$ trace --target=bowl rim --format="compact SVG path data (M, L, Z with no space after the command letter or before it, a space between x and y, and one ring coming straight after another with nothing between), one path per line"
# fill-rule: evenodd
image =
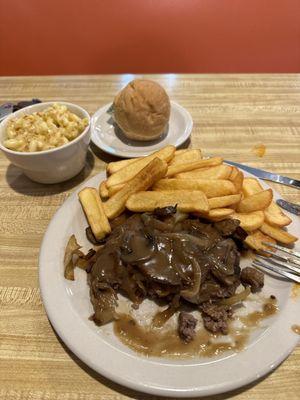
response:
M63 101L50 101L48 102L43 102L31 105L18 110L11 114L7 116L4 120L0 122L0 131L5 128L3 127L7 124L8 120L13 118L18 115L27 110L32 110L32 112L27 114L29 115L35 113L35 108L39 108L42 104L46 108L54 104L60 104L74 107L81 111L85 116L88 120L88 124L81 134L74 139L70 142L58 147L51 149L40 151L30 152L26 152L16 151L9 149L2 144L3 138L0 138L0 148L3 152L24 157L41 155L54 153L67 148L76 143L87 133L90 128L91 124L91 117L89 113L82 107L76 104Z

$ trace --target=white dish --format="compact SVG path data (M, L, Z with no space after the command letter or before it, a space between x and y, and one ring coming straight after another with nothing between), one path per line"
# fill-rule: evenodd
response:
M90 117L87 111L75 104L59 101L55 102L47 102L35 104L24 108L17 111L5 118L0 124L0 148L9 160L12 163L21 169L25 175L32 180L40 183L51 184L63 182L77 175L85 167L86 156L90 140ZM58 103L64 105L72 112L82 118L88 118L88 125L80 135L71 142L56 148L48 150L36 152L22 152L10 150L1 143L5 137L6 127L9 120L16 117L26 114L31 114L35 112L39 112L53 105L54 103Z
M178 359L148 358L135 353L120 342L113 334L111 324L103 327L98 327L88 319L92 312L85 271L75 269L75 282L65 280L63 274L63 259L66 243L73 233L86 250L91 247L86 238L84 230L87 224L77 197L78 188L61 207L54 216L45 234L41 248L39 264L41 293L47 314L56 331L67 346L83 361L97 372L110 379L130 388L155 395L161 395L173 397L191 397L211 395L235 389L256 380L272 370L289 355L298 342L299 336L292 331L291 326L300 323L300 299L291 299L292 284L266 275L263 292L267 295L275 294L278 300L279 312L273 317L264 321L254 332L244 350L236 354L224 353L217 357L209 358ZM83 186L96 186L106 177L103 172L85 182ZM299 236L300 232L300 224L298 219L289 214L293 218L293 222L289 227L289 231ZM280 196L274 191L275 199ZM243 260L248 266L250 261ZM261 182L265 188L269 186ZM245 176L252 176L245 172Z
M193 122L190 113L184 108L171 100L171 111L168 129L162 137L156 140L148 142L133 141L126 138L114 123L111 114L107 112L112 105L112 103L106 105L96 111L92 118L91 125L91 139L95 146L110 154L124 158L138 157L147 155L169 144L171 144L177 147L184 143L189 137L192 130Z

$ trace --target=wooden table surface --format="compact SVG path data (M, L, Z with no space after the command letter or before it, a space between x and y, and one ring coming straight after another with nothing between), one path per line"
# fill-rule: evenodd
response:
M38 254L43 235L52 216L78 184L102 170L111 157L92 147L88 155L86 167L81 174L69 182L50 186L33 183L27 178L1 154L0 159L0 366L0 398L10 400L42 399L89 400L100 399L113 400L129 398L136 399L153 399L157 397L147 396L119 386L103 378L85 365L65 347L51 327L41 301L38 282ZM266 169L300 179L300 75L172 75L151 76L166 87L171 98L189 110L194 120L194 126L190 146L199 147L207 154L219 155L229 159ZM38 97L44 101L63 100L81 105L92 114L101 106L111 101L117 91L132 79L132 75L114 76L76 76L0 78L0 103ZM257 383L233 392L209 398L216 400L231 398L242 400L283 399L295 400L300 398L300 347L298 346L286 361L270 375ZM295 189L273 184L275 188L289 201L300 202L300 192ZM260 159L252 150L253 146L261 143L266 146L266 155Z

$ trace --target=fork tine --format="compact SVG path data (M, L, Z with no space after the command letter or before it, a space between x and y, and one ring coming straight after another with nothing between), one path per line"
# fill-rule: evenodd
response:
M269 246L267 247L272 247L276 249L291 255L296 257L300 259L300 252L281 246L280 245L267 242L262 242L263 244Z
M255 266L268 269L278 274L288 278L296 282L300 283L300 261L297 259L300 259L300 252L272 243L266 242L262 243L270 248L270 250L266 249L264 252L272 257L265 257L261 255L257 255L257 259L254 260L252 264ZM290 256L287 256L273 252L272 249L273 249L277 249L281 252L288 254ZM263 262L259 260L265 261ZM280 260L281 262L277 261Z
M258 258L262 259L266 262L270 262L284 269L285 271L286 269L289 270L296 272L294 273L300 274L300 268L294 266L289 264L285 264L278 262L278 261L268 257L268 258L261 255L257 255Z
M290 280L300 283L300 277L299 277L280 268L269 265L256 260L255 259L252 263L252 265L262 268L265 268L271 270L271 271L290 279Z
M278 254L271 251L265 249L264 252L265 253L266 253L277 259L284 261L289 264L291 263L296 265L300 267L300 261L297 260L290 257L286 257L285 255Z

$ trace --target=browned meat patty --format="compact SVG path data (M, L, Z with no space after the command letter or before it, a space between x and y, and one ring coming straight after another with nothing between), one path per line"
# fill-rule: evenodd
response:
M247 267L242 270L240 278L243 285L246 286L250 286L251 290L252 293L259 291L264 285L264 274L260 271L259 270L252 267Z
M181 339L187 343L193 340L196 334L195 330L197 323L197 319L192 315L186 312L181 312L179 313L178 322L178 333Z
M171 316L184 302L188 302L190 306L201 310L205 328L214 333L228 333L228 321L232 313L231 309L218 305L219 299L232 297L240 283L243 275L243 284L250 285L252 290L258 290L263 284L260 271L245 269L242 274L239 266L240 256L234 235L240 236L238 222L230 220L216 223L212 223L177 212L175 206L156 210L152 213L121 215L112 227L112 233L105 238L105 243L96 253L91 255L88 281L90 286L91 301L94 308L94 319L97 324L103 324L114 319L117 294L121 293L129 298L136 308L147 297L169 307L167 316ZM187 343L193 339L197 321L192 315L182 312L179 316L178 334ZM176 307L170 307L174 303L176 298Z
M228 334L228 321L232 315L232 308L224 306L211 303L212 302L208 302L201 305L202 316L205 328L213 333L221 333L225 335Z

